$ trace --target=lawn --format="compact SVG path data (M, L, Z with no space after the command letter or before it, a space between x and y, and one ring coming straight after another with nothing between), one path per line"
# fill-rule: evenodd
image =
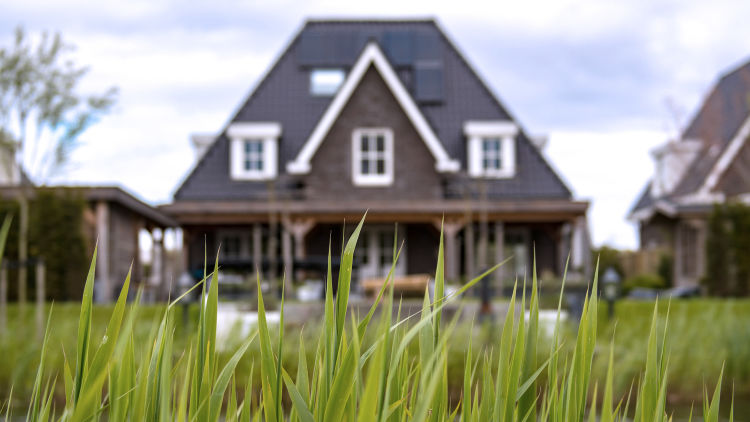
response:
M750 401L750 300L714 299L692 299L660 302L659 319L660 326L668 322L667 351L670 357L668 374L669 396L672 401L685 401L694 400L699 403L703 394L705 381L716 379L724 364L725 381L724 388L730 394L733 387L736 395L742 401ZM599 346L607 347L614 334L615 342L615 360L618 369L615 384L618 391L626 391L632 379L642 370L645 360L647 334L654 308L653 302L624 300L616 304L614 321L608 322L606 305L602 302L600 310ZM598 358L595 362L594 374L600 376L606 372L606 362Z
M732 385L738 398L750 398L750 300L697 299L660 303L658 323L663 326L669 307L669 327L666 344L669 353L668 400L673 408L684 408L692 402L700 404L705 385L714 383L725 364L725 394L731 395ZM603 383L606 375L608 355L613 334L615 340L614 359L617 370L614 377L615 397L625 395L645 367L648 335L655 303L646 301L622 301L616 304L615 321L608 321L606 305L602 302L599 309L599 329L592 374L593 382ZM23 314L18 306L11 305L8 312L8 328L0 337L0 395L6 398L12 385L16 402L29 402L40 353L40 342L35 337L34 306L27 305ZM474 342L473 357L478 357L496 345L501 333L500 324L478 324L472 327L469 322L460 322L448 344L447 369L450 395L455 402L461 397L466 347L470 338ZM76 341L80 305L67 303L48 305L52 310L46 372L51 377L62 378L64 355L70 360L76 354ZM320 327L318 323L310 322L304 326L297 324L285 324L283 366L290 373L296 373L300 340L305 342L308 361L312 365ZM199 306L193 303L184 317L185 308L177 308L173 350L176 357L183 353L197 329ZM144 355L149 345L145 343L162 316L163 306L142 306L134 331L137 355ZM252 342L244 359L239 362L236 372L238 387L242 388L250 375L253 364L261 358L259 342ZM114 306L94 306L92 320L92 338L100 338L104 333ZM219 344L219 365L225 363L244 338L239 332ZM564 347L572 347L575 336L572 325L565 333ZM62 383L58 383L55 400L62 405L65 399ZM258 389L260 374L256 366L253 376L254 390ZM542 345L539 349L539 361L546 359L547 347ZM413 357L420 353L415 344L409 351ZM371 344L372 339L369 335L364 344Z

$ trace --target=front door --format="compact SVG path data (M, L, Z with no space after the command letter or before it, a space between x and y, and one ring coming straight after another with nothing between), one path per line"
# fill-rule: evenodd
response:
M360 256L359 275L359 279L362 280L370 278L381 278L386 277L393 263L394 233L394 226L387 226L364 226L361 233L356 255ZM406 274L406 256L405 251L406 247L404 246L394 271L394 276L402 276ZM399 248L403 240L401 235L403 231L399 229L398 246Z

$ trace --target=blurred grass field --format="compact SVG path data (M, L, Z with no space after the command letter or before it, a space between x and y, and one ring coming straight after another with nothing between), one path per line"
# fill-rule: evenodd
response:
M669 327L666 344L669 352L668 403L685 414L691 403L700 404L706 382L716 382L724 364L724 391L729 398L733 388L738 403L750 402L750 300L694 299L663 302L659 308L659 325L664 325L669 307ZM599 329L592 373L593 382L604 383L611 338L615 338L614 360L617 368L614 379L615 397L625 395L644 368L648 336L654 305L652 301L623 301L616 302L614 320L610 322L607 317L607 305L602 302L599 308ZM12 385L14 398L19 402L27 402L31 395L42 343L36 337L34 305L8 307L7 329L0 335L0 395L7 397ZM474 344L473 355L477 357L496 343L501 333L500 323L471 325L463 321L454 331L448 345L447 365L450 395L457 400L461 395L466 349L470 336ZM80 305L75 303L47 304L47 312L52 308L48 356L45 371L48 378L62 377L64 356L75 356L77 331ZM299 342L305 340L308 362L312 364L320 326L319 319L313 319L305 325L285 324L283 364L287 372L294 373L297 369ZM174 344L175 353L182 353L198 328L199 306L195 303L176 309ZM163 315L164 306L146 305L141 307L134 329L136 353L143 354L149 345L145 343ZM237 386L243 389L251 371L251 362L260 359L260 345L256 341L249 346L246 358L239 362L236 371ZM92 320L92 337L103 336L114 306L94 305ZM219 364L223 365L245 337L236 331L218 344ZM574 327L564 330L564 347L572 346L575 336ZM62 404L65 399L62 383L58 383L55 400ZM257 367L253 375L253 390L259 390L260 376ZM414 356L419 353L417 346L408 350ZM546 347L539 347L540 357L546 353ZM504 315L494 315L500 322ZM367 338L364 344L369 344L373 338ZM742 412L739 405L734 412ZM271 329L272 338L277 330Z

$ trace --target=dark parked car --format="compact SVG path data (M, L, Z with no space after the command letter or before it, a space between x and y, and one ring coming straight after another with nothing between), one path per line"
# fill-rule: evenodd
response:
M662 291L654 289L642 288L633 288L629 293L627 297L630 299L645 300L652 300L658 298L662 293Z
M701 296L701 290L699 286L683 286L670 289L667 292L667 296L673 298L693 298Z

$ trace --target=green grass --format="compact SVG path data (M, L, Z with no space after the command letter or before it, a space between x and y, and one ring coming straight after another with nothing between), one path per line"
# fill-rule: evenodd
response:
M668 421L667 391L672 355L670 342L657 312L666 307L652 308L654 315L642 329L648 333L637 354L643 359L630 395L622 396L615 383L621 368L614 365L619 342L613 348L602 348L601 319L595 280L577 330L570 334L558 324L550 340L540 334L536 274L531 279L532 295L511 299L500 333L468 329L442 317L442 309L456 298L443 296L442 239L436 272L435 303L426 296L420 314L406 315L383 312L375 319L376 310L398 308L390 289L383 288L368 314L354 316L347 311L352 262L361 223L344 247L337 298L327 295L321 325L285 335L281 300L282 324L277 328L266 325L263 295L258 291L259 327L249 336L236 339L226 353L217 348L216 329L217 294L216 265L199 286L202 297L190 330L181 327L179 299L162 308L142 308L137 301L127 305L128 282L115 306L109 309L96 309L92 304L94 259L76 322L58 332L57 310L52 310L47 331L37 351L29 354L23 375L11 376L13 388L26 393L14 399L10 391L3 407L9 412L22 412L30 420L191 420L341 421L436 421L451 420L558 421L601 420ZM702 395L704 420L718 421L721 375L709 381L718 387ZM603 362L604 376L597 378L593 370L596 354ZM478 282L481 277L464 285L463 292ZM454 361L461 358L463 363L456 372ZM399 255L394 244L394 265ZM33 344L31 331L25 340ZM528 320L522 311L530 308ZM20 379L33 379L30 385Z
M670 334L666 337L666 348L670 352L669 361L670 369L667 380L671 400L683 402L695 400L699 402L703 394L704 380L718 379L723 367L725 376L724 387L727 392L734 390L739 399L750 400L750 300L708 299L692 299L688 300L677 300L661 305L658 314L658 326L663 327L667 322L667 309L669 305L668 325ZM599 332L600 344L604 344L615 333L615 354L618 372L615 380L616 390L623 391L629 387L630 380L640 372L645 362L643 351L646 346L646 338L643 334L651 322L653 314L653 302L633 301L626 300L616 304L615 323L608 323L605 305L600 308L600 323L603 329ZM593 372L600 375L606 372L604 362L597 361Z

